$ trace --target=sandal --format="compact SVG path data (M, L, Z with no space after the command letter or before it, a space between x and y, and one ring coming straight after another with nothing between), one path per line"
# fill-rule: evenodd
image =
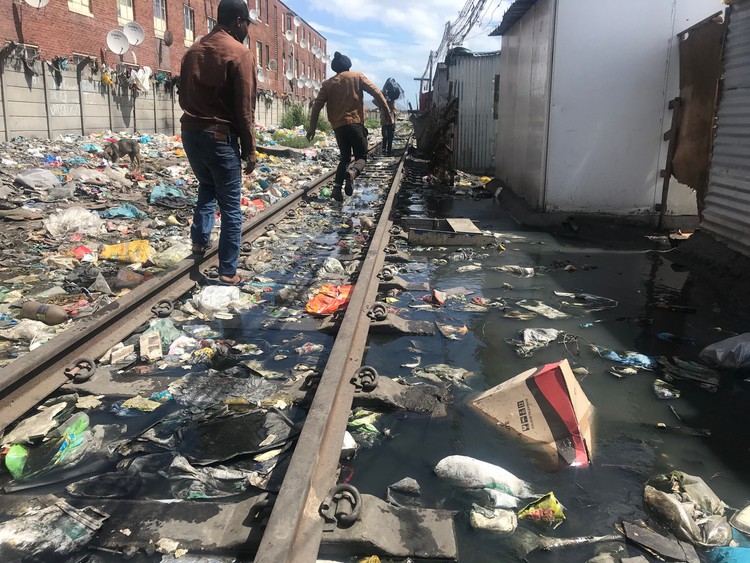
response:
M233 275L235 276L230 277L222 275L218 277L217 281L218 285L229 286L241 286L246 283L246 279L238 274Z

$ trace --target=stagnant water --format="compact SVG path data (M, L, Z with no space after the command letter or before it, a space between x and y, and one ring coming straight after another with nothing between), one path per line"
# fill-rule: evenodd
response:
M382 420L395 437L381 439L374 448L361 450L351 465L354 472L351 482L365 492L383 496L388 485L410 475L422 485L422 506L464 511L455 521L461 561L476 563L518 560L503 538L470 529L466 512L477 498L438 479L432 468L444 456L460 454L497 464L531 483L539 493L553 492L566 508L567 521L554 531L532 528L552 536L604 535L613 532L616 523L647 518L642 505L643 484L651 475L679 470L702 477L726 504L740 509L750 501L750 415L747 407L750 384L740 376L727 375L715 394L687 381L677 381L682 397L667 401L658 399L651 388L656 375L648 370L620 380L608 372L613 363L596 356L582 339L605 348L696 360L702 347L747 329L747 320L730 308L725 296L698 275L673 262L674 253L648 239L625 232L598 243L596 231L588 230L569 236L518 228L494 200L462 200L455 203L442 202L441 207L452 216L477 216L481 227L509 234L506 249L476 249L485 257L435 264L455 249L424 249L414 252L411 279L429 282L436 289L466 288L468 298L535 298L555 306L554 291L589 293L618 300L619 307L565 320L536 319L523 321L503 317L502 311L466 312L453 302L436 311L419 311L411 317L467 326L469 332L458 341L438 335L432 337L372 338L365 362L390 376L409 376L411 370L400 366L414 360L409 348L421 350L422 364L446 363L473 371L470 390L456 390L446 417L390 416ZM550 472L535 459L518 440L496 430L467 405L476 394L526 370L565 358L591 372L578 380L596 410L593 465ZM518 357L505 338L516 338L519 330L531 328L554 328L581 337L576 345L553 344L529 358ZM585 561L603 547L587 547L553 553L535 553L529 561ZM488 268L508 264L549 267L546 275L522 279ZM663 331L694 340L695 344L666 342L654 336ZM695 313L677 312L653 306L658 302L695 307ZM678 429L707 429L711 437L689 436ZM481 263L482 269L459 274L456 268L471 263ZM566 260L579 268L571 273L552 265ZM579 325L603 319L587 329ZM644 554L630 546L631 555ZM669 429L656 428L662 421ZM682 420L669 409L670 404Z

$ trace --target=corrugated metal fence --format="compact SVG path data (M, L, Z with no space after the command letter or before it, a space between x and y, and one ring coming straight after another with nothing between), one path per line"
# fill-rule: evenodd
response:
M750 0L745 0L732 6L728 12L729 22L724 54L725 72L717 119L717 133L714 141L713 152L709 175L709 184L702 228L725 242L729 247L750 256Z
M459 113L454 142L454 166L460 170L477 173L494 173L494 167L497 115L495 111L496 95L495 77L499 75L500 63L500 53L481 53L465 56L456 56L448 65L448 77L450 94L459 99Z

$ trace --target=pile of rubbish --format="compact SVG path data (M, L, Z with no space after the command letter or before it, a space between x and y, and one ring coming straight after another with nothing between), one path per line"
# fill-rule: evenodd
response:
M0 147L0 318L0 366L39 346L77 320L93 313L191 254L189 231L197 189L179 137L164 135L133 136L143 165L135 170L126 156L114 164L104 158L104 148L123 137L110 133L83 137L63 136L54 141L18 138ZM259 152L257 170L244 180L242 206L244 218L254 216L322 172L334 155L324 134L313 147L290 159ZM31 299L39 305L23 305Z

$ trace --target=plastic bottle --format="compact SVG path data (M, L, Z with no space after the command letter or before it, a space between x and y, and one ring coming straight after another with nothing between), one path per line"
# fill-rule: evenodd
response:
M63 307L56 305L44 304L33 300L29 300L22 305L21 310L21 317L41 321L48 325L55 325L67 322L69 318L67 313Z

